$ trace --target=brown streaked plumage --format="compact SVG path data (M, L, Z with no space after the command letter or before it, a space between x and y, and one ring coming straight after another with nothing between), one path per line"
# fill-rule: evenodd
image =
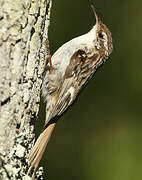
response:
M30 167L29 167L28 175L34 167L33 179L34 179L35 173L44 151L49 140L58 118L74 101L82 88L88 81L93 75L100 66L107 60L110 55L112 51L112 38L111 33L107 27L101 21L96 12L94 8L93 9L96 19L96 25L92 29L92 30L87 33L83 35L73 39L62 46L56 51L52 57L52 67L53 67L52 71L47 71L43 82L42 91L43 96L46 102L46 117L44 129L40 135L33 148L30 155L29 160Z

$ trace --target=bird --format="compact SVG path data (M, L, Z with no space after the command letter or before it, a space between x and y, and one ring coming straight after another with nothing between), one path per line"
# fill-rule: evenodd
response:
M32 176L33 180L35 178L35 174L40 161L47 145L50 139L52 133L60 116L62 115L75 100L78 96L80 91L88 82L92 77L99 67L104 64L109 57L113 50L112 35L110 31L106 25L102 22L95 9L92 4L92 8L96 19L96 23L90 31L65 43L55 52L51 58L52 62L52 69L47 70L44 77L42 87L42 95L46 103L46 117L45 124L43 130L37 140L31 151L29 158L29 164L28 175L31 174L32 169L34 169Z

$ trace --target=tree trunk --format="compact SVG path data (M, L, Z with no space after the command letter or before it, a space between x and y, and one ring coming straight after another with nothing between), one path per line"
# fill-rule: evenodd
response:
M6 180L29 179L26 175L28 167L28 160L30 149L32 148L34 136L33 132L34 128L32 124L36 120L39 109L40 95L40 89L42 82L42 73L45 62L46 49L45 44L47 37L50 16L51 0L10 0L1 0L0 3L0 180ZM42 177L42 170L37 174Z

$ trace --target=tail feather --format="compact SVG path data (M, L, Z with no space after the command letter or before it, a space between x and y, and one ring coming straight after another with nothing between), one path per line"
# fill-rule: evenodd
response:
M49 126L45 129L44 130L40 135L37 140L30 154L29 161L29 165L30 163L29 169L27 174L29 175L30 174L32 169L34 168L34 173L33 171L32 179L34 179L36 170L40 161L45 150L46 146L50 139L52 133L56 124L57 123L51 123L53 124L49 124Z

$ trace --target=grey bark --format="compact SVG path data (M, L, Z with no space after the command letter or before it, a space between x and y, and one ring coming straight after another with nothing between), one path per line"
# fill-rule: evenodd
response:
M50 18L51 0L0 0L0 180L4 180L11 179L9 180L22 179L31 179L26 174L28 167L28 158L30 150L33 145L34 133L33 134L34 126L32 125L36 118L39 110L40 94L40 89L42 82L42 73L45 61L46 50L45 43L44 43L47 37L49 22ZM42 170L37 172L37 177L42 176Z

